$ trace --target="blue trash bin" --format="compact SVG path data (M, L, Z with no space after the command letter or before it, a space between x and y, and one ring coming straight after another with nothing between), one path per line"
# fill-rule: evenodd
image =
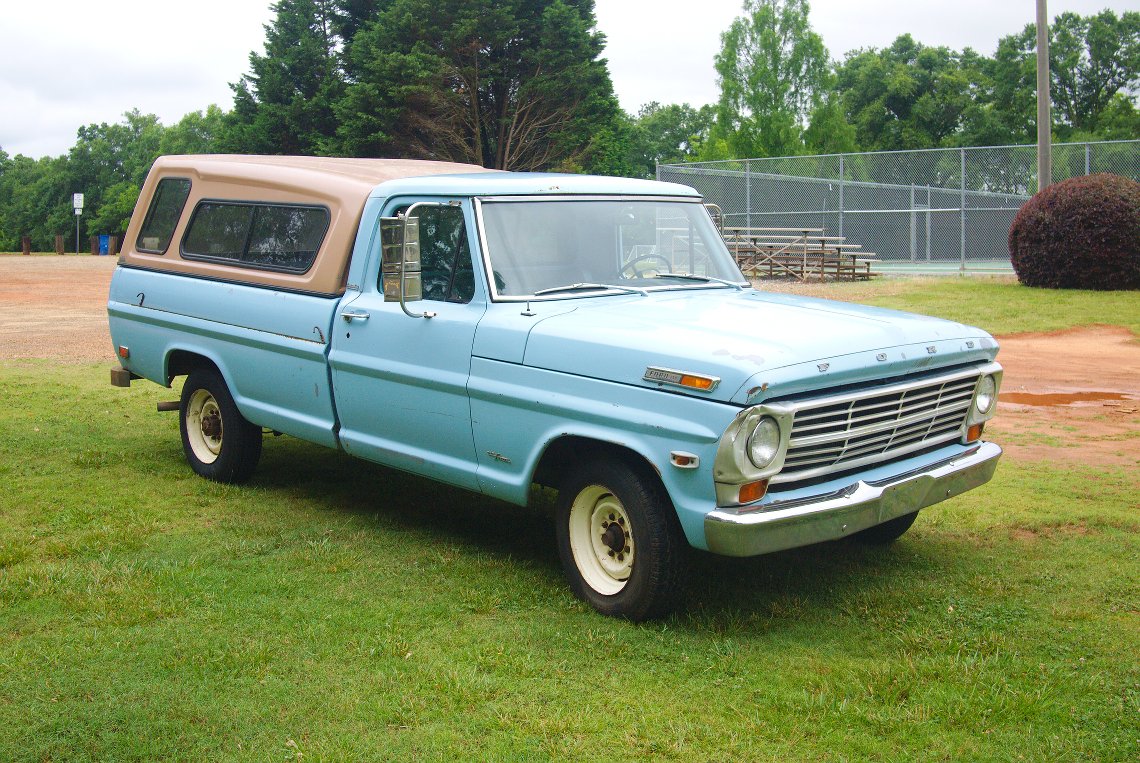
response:
M99 246L98 251L99 255L108 255L109 251L109 243L110 235L99 235Z

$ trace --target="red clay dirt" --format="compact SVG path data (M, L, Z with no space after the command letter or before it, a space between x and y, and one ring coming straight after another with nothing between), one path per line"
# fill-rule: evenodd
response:
M1002 445L1011 459L1059 463L1140 466L1140 342L1124 327L1100 326L1039 334L1023 334L998 337L1001 347L999 358L1005 369L997 416L987 427L987 436ZM106 303L109 281L117 260L113 257L0 255L0 362L24 359L48 359L63 362L115 362L106 323Z

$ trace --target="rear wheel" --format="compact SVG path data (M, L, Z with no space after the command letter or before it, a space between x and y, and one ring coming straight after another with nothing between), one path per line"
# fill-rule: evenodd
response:
M919 513L916 511L855 533L853 537L864 543L876 545L888 545L907 531L913 525Z
M261 429L247 421L239 412L222 377L211 368L191 372L183 388L180 407L180 430L185 455L193 470L202 477L223 483L240 483L249 479L260 458L262 443Z
M560 487L557 506L557 539L563 568L572 590L601 613L637 621L663 617L674 608L679 591L686 543L672 505L658 481L617 461L594 461L577 468Z

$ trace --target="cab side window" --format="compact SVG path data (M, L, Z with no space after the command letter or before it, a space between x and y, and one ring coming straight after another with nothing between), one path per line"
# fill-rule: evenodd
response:
M463 213L460 208L451 206L427 206L418 208L415 213L419 219L421 264L423 299L467 304L473 298L475 289L473 266Z

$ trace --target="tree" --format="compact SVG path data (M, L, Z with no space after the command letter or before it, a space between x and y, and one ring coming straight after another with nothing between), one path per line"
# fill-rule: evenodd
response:
M838 92L833 91L828 93L812 111L809 124L803 135L803 139L807 150L814 154L832 154L854 152L860 150L856 128L848 121L843 109L841 98Z
M272 154L320 154L328 151L327 143L334 136L336 127L334 104L343 95L344 83L337 51L342 42L336 34L336 28L354 28L358 23L352 15L341 12L332 0L280 0L272 5L276 15L272 24L266 25L265 55L250 53L250 72L233 85L234 107L228 118L221 145L227 151ZM367 4L347 4L367 10Z
M807 0L744 0L745 15L736 19L722 36L722 49L714 61L721 93L717 108L717 138L723 138L736 156L781 156L803 152L802 134L813 110L819 107L827 84L829 67L828 54L820 36L811 30L808 18L810 8Z
M340 152L358 155L393 155L470 162L489 167L520 170L588 167L621 164L619 111L602 53L605 38L594 30L593 0L393 0L356 34L347 51L348 94L338 107Z
M19 249L21 236L31 236L33 248L37 250L51 250L56 234L67 233L75 228L70 204L72 188L68 175L66 157L46 158L36 160L20 154L0 164L0 251L14 251Z
M226 114L216 105L210 105L205 112L199 111L188 113L177 123L164 129L160 143L160 155L206 153L218 152L225 124Z
M1050 31L1052 40L1050 46L1051 96L1055 107L1065 123L1075 130L1095 130L1102 115L1118 92L1125 91L1135 92L1140 83L1140 12L1126 12L1119 18L1109 9L1094 16L1085 17L1069 12L1057 16Z
M657 102L651 102L641 108L637 116L629 122L632 134L630 163L635 173L648 178L655 177L657 164L696 161L712 131L716 112L715 107L708 105L695 108L687 104L675 104L663 105Z
M849 54L837 71L838 86L847 118L856 129L863 148L869 150L919 149L955 145L963 133L984 122L983 107L993 87L985 74L984 58L968 48L959 53L944 47L929 47L917 42L908 34L898 36L889 48L860 50Z
M1122 125L1130 124L1129 109L1140 86L1140 12L1128 11L1118 17L1109 9L1093 16L1085 17L1066 12L1055 18L1050 28L1050 69L1054 135L1059 139L1102 137L1102 120L1108 133L1119 136ZM992 64L993 100L997 120L1007 127L1014 142L1031 142L1036 130L1036 24L1029 24L1019 33L1001 38ZM1132 132L1127 137L1136 138L1140 133Z

